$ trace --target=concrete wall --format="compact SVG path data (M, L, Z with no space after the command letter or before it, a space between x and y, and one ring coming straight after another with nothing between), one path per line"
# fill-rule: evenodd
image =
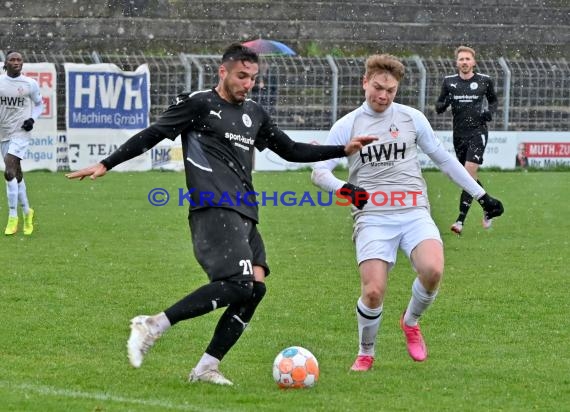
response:
M459 44L473 45L480 53L498 55L568 57L570 53L570 0L480 0L469 5L460 0L346 1L312 2L308 1L265 1L259 0L237 1L123 0L93 1L82 0L64 1L47 0L4 1L0 6L0 49L45 50L93 50L113 52L163 52L217 53L232 41L242 41L260 37L284 41L302 54L341 51L345 54L365 54L376 51L412 54L439 54L447 56Z

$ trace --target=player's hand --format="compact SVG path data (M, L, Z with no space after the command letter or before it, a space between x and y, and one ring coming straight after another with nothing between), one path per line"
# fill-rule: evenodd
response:
M441 114L445 112L448 106L451 104L452 100L452 96L449 94L447 94L443 102L439 101L438 100L435 104L435 109L437 114Z
M26 131L31 131L35 122L33 118L29 118L23 122L23 124L21 128L25 130Z
M480 115L480 120L483 122L487 122L492 121L492 116L491 112L487 111L483 111Z
M90 177L90 179L94 180L98 177L104 176L107 172L107 168L101 163L96 164L88 167L74 172L69 173L65 175L68 179L74 179L79 178L79 180L83 180L86 177Z
M352 138L346 145L344 150L347 157L348 156L357 152L367 145L379 139L375 136L358 136Z
M446 108L447 108L444 102L436 102L435 106L435 110L437 114L441 114L445 112Z
M490 219L500 216L504 213L504 208L500 200L493 198L487 194L486 194L477 200L482 207L484 211L486 219Z
M352 204L360 210L367 204L370 194L364 189L350 183L345 183L337 192L337 196L348 199Z

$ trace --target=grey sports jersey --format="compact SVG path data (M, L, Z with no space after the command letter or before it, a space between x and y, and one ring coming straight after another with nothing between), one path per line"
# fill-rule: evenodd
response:
M426 187L418 160L418 146L428 155L436 151L441 144L435 135L428 121L420 111L394 102L384 113L373 112L365 101L362 106L343 117L332 127L327 140L327 144L345 144L354 136L372 135L378 137L378 141L366 146L357 153L348 157L349 173L349 182L365 189L371 194L371 198L362 211L354 210L356 214L364 212L377 213L393 213L416 207L429 207ZM315 170L321 168L332 170L338 163L337 158L315 164Z
M42 104L42 99L39 87L36 81L23 75L13 78L4 74L0 76L0 141L8 140L14 137L25 137L31 135L21 128L25 120L33 117L33 107L38 106Z

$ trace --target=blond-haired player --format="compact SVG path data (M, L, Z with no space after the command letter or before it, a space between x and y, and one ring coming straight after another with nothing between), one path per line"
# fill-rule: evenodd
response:
M424 361L427 357L427 348L418 324L419 318L435 299L444 270L444 253L439 231L430 215L426 186L417 157L419 147L447 175L458 185L478 200L489 218L503 214L501 202L489 196L467 172L459 162L446 151L435 135L426 117L416 109L393 102L405 69L398 59L390 55L372 55L367 60L363 84L365 103L336 122L331 129L326 144L340 145L359 135L375 136L379 139L348 157L349 173L348 182L336 178L332 172L339 162L335 159L318 162L314 167L312 181L326 191L339 191L353 202L354 239L361 280L361 295L357 302L356 309L359 337L359 351L351 370L366 371L372 367L375 355L375 344L382 317L384 299L389 272L395 263L398 249L402 249L408 257L416 274L411 290L411 298L401 317L400 324L405 336L409 355L416 361Z

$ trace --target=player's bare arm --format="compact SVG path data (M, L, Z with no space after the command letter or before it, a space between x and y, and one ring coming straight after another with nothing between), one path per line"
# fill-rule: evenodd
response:
M77 171L66 174L67 179L74 179L79 178L79 180L83 180L86 177L90 177L90 179L94 180L97 178L106 175L107 169L102 163L98 163L91 166L81 169Z

